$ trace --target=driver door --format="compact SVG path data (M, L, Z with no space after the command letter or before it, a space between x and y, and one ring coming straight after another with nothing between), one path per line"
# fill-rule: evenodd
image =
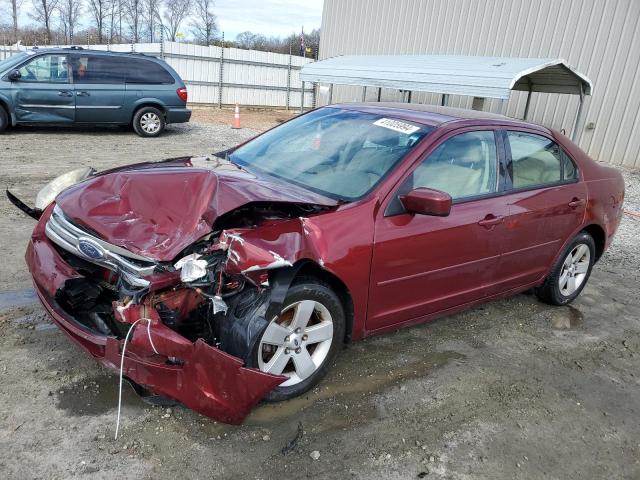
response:
M75 98L65 54L47 54L38 56L19 68L20 78L11 84L16 106L15 112L17 122L24 123L40 123L63 124L73 123L75 119Z
M367 330L375 331L461 306L485 297L490 288L498 280L497 268L503 247L504 231L508 208L500 194L504 187L504 177L495 132L490 130L474 130L450 136L437 146L404 180L385 209L380 211L376 220L367 324ZM453 200L451 212L445 217L406 213L398 197L419 186L448 192Z

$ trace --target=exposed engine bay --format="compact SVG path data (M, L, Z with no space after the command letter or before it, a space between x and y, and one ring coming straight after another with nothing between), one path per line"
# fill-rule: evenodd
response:
M186 249L177 263L158 262L136 263L141 269L147 267L148 276L136 276L114 262L94 261L80 254L65 241L60 242L53 228L49 229L54 219L64 215L56 206L47 224L47 235L55 244L60 255L83 276L66 281L56 294L56 300L64 310L89 329L122 339L133 321L139 318L148 318L159 322L192 342L201 340L245 361L255 348L255 342L268 323L267 318L272 318L279 310L283 295L273 296L274 287L286 291L295 270L292 263L276 253L248 243L242 237L243 233L253 230L264 222L290 220L302 223L301 215L317 214L323 208L304 205L286 204L282 205L256 204L242 207L218 219L215 231ZM80 251L90 245L90 231L79 239ZM96 250L105 248L105 243L92 245ZM270 306L271 316L266 314Z

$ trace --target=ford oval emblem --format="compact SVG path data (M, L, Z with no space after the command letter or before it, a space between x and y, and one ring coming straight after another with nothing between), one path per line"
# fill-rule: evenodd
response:
M104 249L94 242L90 241L91 240L80 239L78 243L78 250L85 256L89 258L98 260L104 258Z

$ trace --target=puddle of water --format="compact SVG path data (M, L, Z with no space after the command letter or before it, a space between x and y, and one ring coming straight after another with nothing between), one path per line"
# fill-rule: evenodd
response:
M583 313L579 309L569 304L566 308L553 314L551 320L552 327L555 329L559 329L564 330L579 327L582 323L584 319Z
M32 288L28 288L28 289L0 292L0 311L8 310L12 308L29 305L37 303L37 296L35 292Z
M77 416L93 415L102 414L117 408L118 396L118 377L97 376L66 385L58 389L57 398L58 396L57 408L67 411L70 415ZM122 404L137 406L141 408L145 405L126 381L123 386Z

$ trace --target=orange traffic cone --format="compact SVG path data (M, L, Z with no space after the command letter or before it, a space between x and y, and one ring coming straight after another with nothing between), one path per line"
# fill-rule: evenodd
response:
M239 107L238 103L236 103L235 107L234 120L233 118L232 128L235 129L239 129L241 128L240 123L240 114Z

